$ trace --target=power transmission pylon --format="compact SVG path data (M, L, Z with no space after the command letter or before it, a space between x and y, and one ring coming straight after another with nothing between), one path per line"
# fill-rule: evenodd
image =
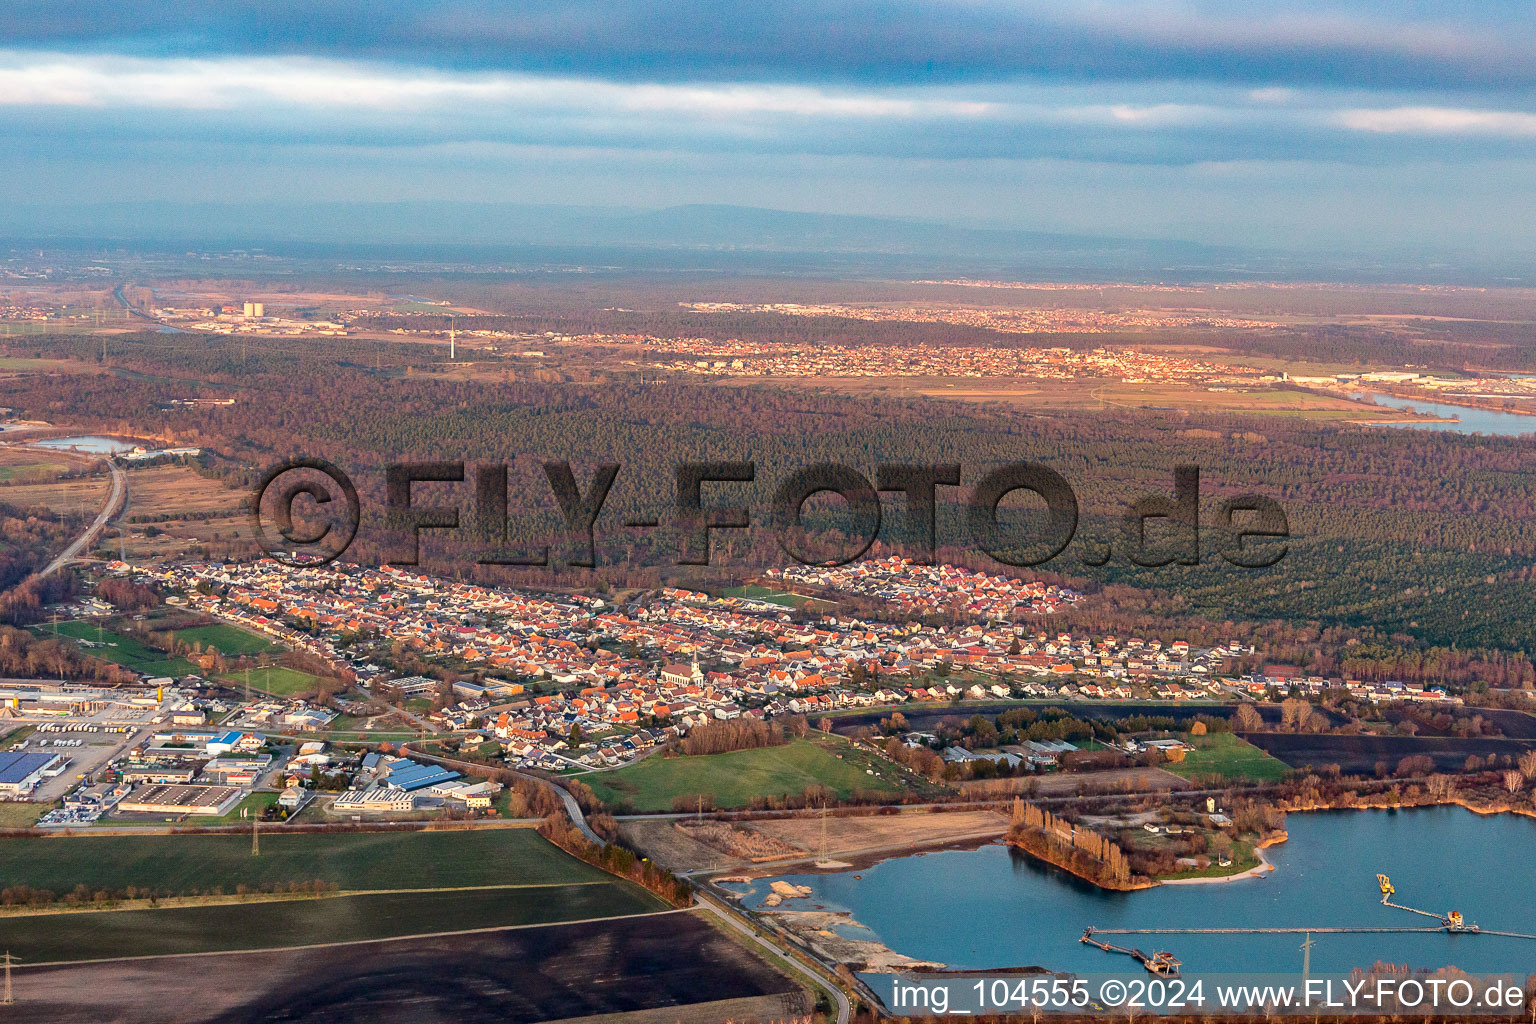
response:
M0 998L0 1005L10 1005L14 1003L12 984L12 963L20 962L18 958L13 957L8 950L0 958L4 971L3 998Z
M253 815L252 822L253 827L252 836L252 848L251 855L254 857L259 855L259 814Z

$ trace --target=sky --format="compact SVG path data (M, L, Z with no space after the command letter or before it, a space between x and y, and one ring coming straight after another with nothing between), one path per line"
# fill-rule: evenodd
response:
M0 202L23 204L164 200L196 202L462 200L642 208L699 203L910 217L967 225L1197 241L1311 251L1536 252L1536 18L1527 2L1251 0L830 0L359 0L327 3L161 0L15 0L0 10Z

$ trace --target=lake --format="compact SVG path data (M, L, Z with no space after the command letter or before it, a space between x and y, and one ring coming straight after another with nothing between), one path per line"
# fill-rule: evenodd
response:
M786 908L846 910L892 950L961 969L1039 967L1084 972L1140 972L1133 960L1080 944L1084 928L1254 927L1424 927L1434 921L1382 905L1375 874L1386 873L1397 888L1396 902L1438 912L1457 910L1484 929L1536 933L1536 820L1512 815L1480 816L1458 807L1403 810L1313 812L1289 815L1289 841L1266 850L1276 869L1267 876L1220 884L1163 886L1129 893L1103 891L1001 844L891 859L866 868L835 873L782 876L813 889L812 898L788 901ZM1413 934L1317 934L1310 961L1314 972L1344 972L1381 960L1431 969L1452 964L1472 972L1536 971L1536 941L1488 935ZM1209 972L1300 971L1302 935L1178 935L1103 936L1113 944L1167 950L1184 960L1186 977ZM768 890L765 878L743 904L754 909ZM868 975L878 992L890 976Z
M117 454L134 450L135 444L106 437L92 435L75 437L56 438L35 442L34 447L64 450L72 450L94 454Z
M1518 436L1536 433L1536 416L1523 415L1448 404L1429 402L1417 399L1406 399L1386 394L1374 393L1369 396L1377 404L1398 409L1412 409L1426 414L1444 417L1457 417L1459 422L1400 423L1381 424L1400 428L1446 431L1468 434L1482 434L1496 436Z

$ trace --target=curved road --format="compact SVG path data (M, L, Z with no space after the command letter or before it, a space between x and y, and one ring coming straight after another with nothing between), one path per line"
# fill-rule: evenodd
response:
M508 768L495 770L505 771L517 777L550 789L560 798L572 822L588 840L601 847L608 844L590 828L578 803L570 792L548 780ZM401 744L401 754L413 756L423 760L458 769L484 772L490 766L427 753L412 749L409 741Z

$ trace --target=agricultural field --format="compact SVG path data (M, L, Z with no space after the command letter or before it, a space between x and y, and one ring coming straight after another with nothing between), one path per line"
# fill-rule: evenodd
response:
M719 378L718 383L742 386L768 383L778 387L833 391L858 396L919 396L983 404L1025 405L1038 410L1101 410L1119 408L1247 413L1325 420L1400 422L1409 419L1405 414L1341 398L1296 390L1258 387L1212 391L1197 382L1136 383L1090 379L1067 381L1044 381L1032 378L955 379L944 377L912 377L890 378L872 377L759 377Z
M110 493L110 478L105 472L99 475L61 480L50 479L38 481L28 478L17 479L0 489L0 500L20 508L42 507L61 514L84 514L94 517L101 509Z
M511 885L609 883L609 875L566 854L528 828L498 828L467 831L311 834L262 832L259 857L252 857L249 834L120 836L116 835L0 839L0 876L8 884L67 893L77 885L117 891L131 885L165 895L201 894L218 887L232 894L236 887L320 880L349 891Z
M631 806L636 812L669 811L674 799L703 793L713 796L717 808L747 807L755 797L797 795L812 785L824 785L842 799L861 789L898 793L903 787L898 770L887 762L875 762L873 756L831 737L797 739L779 746L700 756L650 757L616 771L585 774L579 777L611 806Z
M255 667L249 670L232 670L218 677L223 683L236 688L244 688L248 678L251 689L279 696L287 696L316 691L321 680L313 674L281 666Z
M183 465L164 465L132 470L129 474L130 503L127 514L127 552L132 560L153 561L177 557L202 544L224 545L250 536L249 516L241 509L246 495Z
M247 1024L277 1020L381 1020L380 999L408 1005L413 1021L453 1020L459 1024L517 1024L578 1018L639 1024L715 1024L726 1021L803 1019L811 1002L800 988L697 912L413 939L363 942L315 949L236 953L190 960L174 958L20 967L15 972L15 1005L7 1008L7 1019L28 1024L110 1020L126 1024L162 1024L167 1006L177 1007L179 1020Z
M1527 750L1536 749L1536 739L1465 738L1360 734L1354 735L1262 732L1249 735L1251 742L1297 769L1337 764L1347 773L1372 773L1380 763L1394 769L1402 758L1415 755L1429 756L1440 771L1460 771L1470 754L1486 760L1489 755L1507 756L1514 760Z
M1286 764L1240 737L1230 733L1215 733L1202 736L1184 736L1185 741L1193 745L1194 749L1188 752L1182 762L1166 764L1165 769L1186 779L1215 776L1234 781L1272 782L1281 780L1290 769Z
M56 628L58 634L83 642L81 646L85 654L152 676L177 676L196 672L196 668L186 660L148 646L137 640L85 621L76 620L32 627L33 632L41 636L52 636Z
M61 474L74 467L73 463L46 452L23 448L0 448L0 484L16 484L39 483L54 480ZM0 500L11 501L5 488L0 488Z
M20 374L54 372L91 372L91 366L71 360L5 356L0 358L0 372ZM41 331L29 332L25 328L43 326L38 324L16 323L5 323L3 330L3 336L24 333L45 333Z
M512 925L525 925L654 912L666 906L642 889L614 879L600 883L543 887L401 892L148 909L7 916L4 920L5 939L12 953L30 962L52 962L121 956L128 952L140 956L304 945Z

